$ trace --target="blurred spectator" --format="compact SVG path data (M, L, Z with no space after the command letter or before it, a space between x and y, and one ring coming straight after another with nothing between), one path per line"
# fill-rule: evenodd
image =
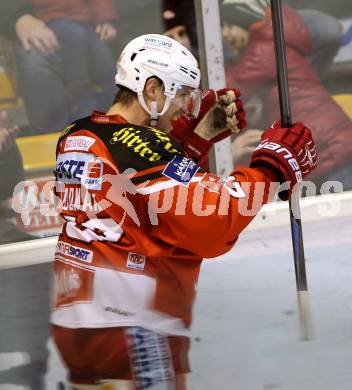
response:
M307 9L305 8L317 10L328 14L340 19L344 18L348 18L352 16L352 4L350 0L333 0L335 1L329 0L284 0L285 3L293 8L298 9Z
M119 39L114 42L114 52L117 58L123 49L132 38L148 33L162 34L164 30L163 27L163 21L161 15L162 0L136 0L130 1L114 0L117 9L119 17L118 21Z
M193 0L163 0L162 5L162 13L165 29L164 34L178 41L190 50L197 56L198 51L196 23L195 9Z
M115 65L113 57L105 41L115 38L117 32L114 25L117 15L113 0L93 0L88 3L82 0L71 1L51 0L11 0L0 3L1 24L1 33L14 41L16 54L19 82L31 128L34 134L58 131L74 118L84 116L95 108L103 110L109 106L116 92L113 83Z
M331 94L343 94L347 91L352 92L352 80L351 76L352 72L352 51L350 50L351 46L343 48L343 46L347 43L349 38L348 33L348 28L352 23L352 2L348 0L284 0L284 2L293 8L308 11L312 9L331 15L339 19L339 21L344 28L343 34L341 41L341 46L336 56L334 57L332 66L327 71L320 75L323 83L327 88ZM332 38L330 34L330 25L326 27L322 24L318 32L319 33L323 41L327 41L325 45L327 51L326 55L329 55L329 47L328 40ZM315 34L317 38L319 35ZM334 43L330 41L332 45Z
M15 142L15 137L19 130L16 126L9 124L6 112L2 111L0 113L0 176L2 184L0 194L0 244L23 240L32 238L30 236L17 230L11 220L15 217L11 207L11 202L14 188L17 184L19 182L24 180L24 172L21 155Z
M352 122L335 102L321 83L316 70L324 70L328 64L324 60L323 56L311 55L313 46L311 32L301 15L290 7L284 7L284 21L290 95L293 117L295 121L302 121L310 127L315 135L319 156L319 165L311 177L318 184L327 180L338 180L344 183L345 188L352 188L352 174L350 170L352 162L351 147L346 146L346 141L352 133ZM223 31L225 37L230 43L233 49L242 53L238 64L228 69L228 84L238 86L244 95L245 100L260 92L268 122L272 122L279 114L277 105L278 95L272 25L268 5L269 1L261 0L251 2L234 0L227 0L222 6L223 19L225 23ZM254 148L255 143L252 136L247 135L248 139L248 146ZM315 28L326 28L326 26L314 23ZM328 16L322 15L322 21L331 20ZM260 127L267 126L263 121ZM244 144L239 138L236 142Z
M331 66L332 61L340 46L342 35L342 25L336 18L332 16L315 9L305 8L296 10L304 21L305 26L304 31L308 30L309 36L310 47L306 54L306 58L315 69L320 76ZM240 51L247 46L250 35L249 32L251 24L259 21L264 18L266 10L269 5L269 0L254 0L249 6L245 0L224 0L221 7L222 20L225 24L224 33L225 37L231 25L233 30L232 36L238 38L233 38L235 45L230 44L235 51ZM231 42L231 38L227 40Z
M310 61L320 75L328 68L339 47L341 38L341 25L335 17L320 11L328 8L332 8L329 1L330 7L328 7L328 0L323 7L320 0L320 7L311 5L311 1L304 0L300 1L294 0L285 0L289 5L296 8L305 21L310 33L310 37L312 45L312 50L310 56ZM163 0L162 5L162 12L165 29L165 34L177 40L193 51L197 53L197 35L195 9L193 0ZM226 7L236 3L242 8L242 4L251 3L250 1L224 0L222 16L226 13ZM237 16L232 14L233 10L229 9L229 18L243 18L242 23L247 23L246 18L252 19L250 15L246 16L246 12L240 12ZM340 9L349 9L352 16L352 7L349 0L338 0L340 5ZM254 10L256 2L259 8L264 4L269 3L265 0L253 0ZM233 58L233 53L229 53L225 51L225 58Z
M305 24L308 29L312 46L309 54L307 58L320 77L323 77L330 67L335 56L340 46L342 37L342 24L334 17L314 9L300 9L296 11L302 18L304 20Z

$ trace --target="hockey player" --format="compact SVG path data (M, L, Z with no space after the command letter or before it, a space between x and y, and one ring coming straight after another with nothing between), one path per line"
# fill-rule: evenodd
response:
M188 357L192 305L195 298L195 288L202 259L216 257L231 249L241 232L254 217L255 213L241 213L240 202L263 205L272 196L271 183L290 181L291 188L315 167L316 155L310 130L300 123L289 129L282 129L278 122L264 132L262 142L254 153L250 168L239 167L225 180L204 171L194 161L201 161L212 143L232 133L237 133L245 126L245 116L237 90L211 91L205 94L202 105L199 89L200 73L196 60L188 50L172 39L164 36L151 34L135 38L124 49L117 63L116 84L120 87L114 103L106 114L96 112L67 126L58 141L56 173L60 212L65 221L56 249L54 269L53 337L69 370L69 378L73 389L187 389L186 378L190 371ZM263 189L256 194L256 184Z

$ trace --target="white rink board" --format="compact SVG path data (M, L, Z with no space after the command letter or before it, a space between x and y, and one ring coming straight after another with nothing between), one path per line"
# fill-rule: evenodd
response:
M242 236L234 249L222 257L204 262L198 285L198 297L195 305L191 357L193 373L193 390L346 390L352 388L351 352L352 348L352 293L351 274L352 230L351 193L333 195L333 204L340 202L340 207L335 216L319 216L318 207L328 204L330 198L322 197L302 200L303 231L307 262L307 274L314 331L314 340L309 342L299 341L299 330L293 260L287 207L284 203L269 205ZM15 272L16 304L22 323L25 319L20 306L20 298L29 306L32 301L38 304L48 299L44 284L36 294L35 285L28 289L18 284L20 279L24 284L30 278L35 283L33 277L44 270L48 272L56 240L55 237L0 248L0 273L5 272L10 277ZM56 390L58 381L64 380L64 372L56 356L50 353L50 369L45 378L46 390ZM35 338L37 324L24 336ZM29 291L34 295L22 297L21 291ZM3 374L10 374L0 368L0 385ZM31 348L32 343L24 339L23 344ZM46 330L44 322L40 334ZM18 350L22 354L30 351ZM11 294L9 285L6 291Z

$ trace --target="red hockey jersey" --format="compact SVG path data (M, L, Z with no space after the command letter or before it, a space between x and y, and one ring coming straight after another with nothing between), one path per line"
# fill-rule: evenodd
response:
M188 336L195 290L202 259L216 257L231 249L243 229L248 225L260 208L276 192L271 182L277 180L275 174L268 169L237 168L228 178L222 179L204 171L185 155L178 143L156 128L131 125L118 115L109 116L96 112L92 116L76 121L64 130L58 142L55 174L57 179L56 192L59 211L65 222L57 244L54 266L54 298L52 316L52 324L71 329L140 326L166 334Z

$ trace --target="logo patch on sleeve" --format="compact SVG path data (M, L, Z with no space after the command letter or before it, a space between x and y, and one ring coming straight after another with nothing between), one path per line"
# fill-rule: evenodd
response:
M62 241L58 241L56 247L56 252L57 252L64 255L70 256L76 259L89 263L91 263L93 259L93 252L89 250L66 243Z
M93 190L100 190L102 186L104 164L94 155L89 153L71 152L59 154L57 161L57 165L55 171L56 179L68 184L82 184L86 189Z
M135 269L139 270L143 270L145 266L146 260L146 256L130 252L129 253L127 258L127 262L126 264L127 268Z
M162 173L165 176L177 181L183 185L187 185L196 174L200 167L190 159L180 156L175 156L172 161L169 162L165 168Z
M95 139L90 137L84 136L71 136L66 139L66 141L64 151L76 151L74 150L81 151L89 151L90 147L95 143Z

